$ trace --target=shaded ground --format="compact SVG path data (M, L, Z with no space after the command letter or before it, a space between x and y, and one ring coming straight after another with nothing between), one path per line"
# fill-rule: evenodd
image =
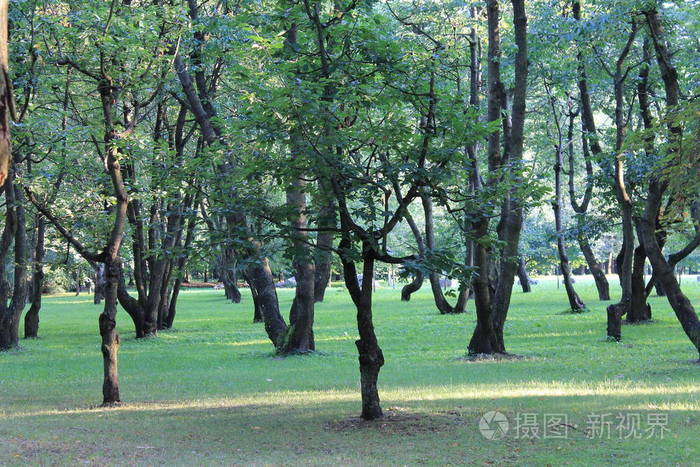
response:
M426 289L408 303L399 302L399 290L378 290L375 315L378 334L387 362L380 375L380 393L387 417L375 424L358 420L359 401L354 312L344 291L333 289L316 313L318 355L274 359L262 325L252 324L251 298L246 294L240 306L225 302L222 290L185 291L174 329L155 339L135 341L125 312L118 315L123 341L120 359L123 406L113 409L93 408L100 400L101 370L97 316L100 310L86 297L47 297L39 340L24 342L22 351L0 355L0 465L370 465L697 465L700 454L700 380L693 350L664 299L653 298L654 324L624 327L622 344L605 342L605 303L597 302L593 284L579 280L576 285L592 312L579 315L559 315L566 306L565 292L553 283L541 282L532 294L515 293L506 332L507 349L522 359L465 361L463 357L474 322L472 302L463 316L439 316ZM566 438L526 438L517 434L518 419L534 413L541 431L545 415L566 414ZM645 429L649 417L667 416L663 437L624 437L614 422L618 414L638 414ZM488 440L479 431L479 420L487 411L500 411L510 424L502 439ZM592 436L591 418L611 414L610 436ZM686 287L694 302L700 297L700 285L688 281ZM286 310L294 293L285 289L279 293Z

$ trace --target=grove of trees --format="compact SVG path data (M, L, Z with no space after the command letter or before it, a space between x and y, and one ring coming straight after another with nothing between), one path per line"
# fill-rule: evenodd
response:
M41 297L45 291L90 285L102 309L98 321L104 365L103 404L120 403L117 322L130 318L136 338L154 338L176 325L178 295L189 282L221 282L227 299L247 305L255 322L261 322L275 352L284 355L314 352L314 310L333 280L341 279L356 309L363 419L382 417L377 381L385 358L373 324L373 293L377 280L403 281L396 291L397 306L428 282L438 314L475 313L473 332L463 342L470 356L508 354L504 331L516 278L527 293L531 274L561 274L571 313L589 311L576 291L575 274L592 274L600 300L607 300L607 336L622 340L622 322L649 322L653 313L646 299L654 292L665 296L692 345L700 353L700 322L675 273L700 271L700 18L697 1L452 0L25 0L0 3L0 172L5 216L0 223L0 351L17 348L23 311L25 338L40 337ZM296 289L290 311L280 309L276 288L280 282ZM605 273L618 275L621 294L612 291Z

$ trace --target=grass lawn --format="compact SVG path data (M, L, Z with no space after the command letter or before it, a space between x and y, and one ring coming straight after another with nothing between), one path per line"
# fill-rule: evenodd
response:
M352 305L344 289L331 289L316 310L316 355L275 359L262 325L252 323L252 302L246 290L241 305L226 303L221 290L195 290L182 294L174 329L153 339L135 341L129 317L121 310L118 317L121 334L120 382L123 407L100 410L102 366L97 327L98 308L87 295L46 297L41 317L40 340L23 341L21 351L0 354L0 465L232 465L350 465L700 465L700 366L694 362L698 357L664 298L652 297L653 324L623 327L623 343L605 341L605 305L597 300L593 283L580 278L576 286L592 312L578 315L565 314L566 293L552 281L541 281L529 295L516 290L505 332L507 349L523 358L500 361L467 361L462 358L474 325L473 302L464 316L437 315L427 285L408 303L399 302L399 290L380 289L375 296L375 326L387 362L380 374L380 395L388 419L371 423L359 422L359 376L355 345L356 330ZM499 411L507 417L510 428L503 439L487 440L480 431L477 423L486 411ZM700 298L700 283L685 278L683 288L697 306ZM292 296L290 289L278 291L286 315ZM544 440L545 418L555 423Z

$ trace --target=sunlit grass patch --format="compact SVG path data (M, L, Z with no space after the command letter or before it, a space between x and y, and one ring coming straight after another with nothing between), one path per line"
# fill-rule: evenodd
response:
M695 352L664 299L652 296L654 323L643 326L624 326L622 343L605 343L605 303L597 301L594 288L579 280L580 292L591 312L578 315L559 315L567 296L555 283L542 281L530 295L515 291L505 334L507 350L520 358L471 362L462 360L475 322L472 302L465 315L441 316L434 310L427 286L408 303L399 301L399 289L378 289L375 299L375 325L387 361L379 377L380 393L388 418L384 426L359 423L359 389L354 308L344 290L332 290L316 309L315 330L317 354L277 358L261 324L253 324L250 296L237 306L226 301L221 290L184 291L174 329L149 340L135 340L129 316L120 311L117 322L122 336L120 375L123 406L99 409L102 366L97 329L98 306L70 295L45 298L39 340L23 341L21 352L0 354L0 439L0 465L53 464L217 465L246 464L366 465L368 458L384 464L555 464L566 458L573 465L599 465L614 462L626 465L694 464L698 457L700 390ZM513 422L519 413L565 413L578 428L567 440L485 440L476 426L480 415L491 410L501 411ZM587 439L582 430L590 413L668 413L668 437L651 440ZM280 290L281 309L287 312L293 296L293 290ZM692 283L685 288L695 301L700 295L700 286Z

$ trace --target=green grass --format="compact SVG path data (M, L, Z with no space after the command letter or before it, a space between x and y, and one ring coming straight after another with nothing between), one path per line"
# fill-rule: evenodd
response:
M122 465L316 465L407 465L700 465L700 366L692 362L697 356L664 298L652 298L654 324L623 327L623 343L605 341L605 303L597 302L593 284L580 279L577 288L592 312L566 315L566 296L551 282L541 282L530 295L515 291L506 331L506 345L522 359L468 362L462 358L474 324L473 302L464 316L437 315L426 286L409 304L398 301L399 290L381 289L375 296L375 325L387 362L380 375L380 396L391 417L385 421L362 423L355 418L360 410L353 306L343 289L330 289L325 303L318 305L315 326L318 354L276 359L261 324L252 324L251 298L246 294L241 305L227 304L221 291L189 291L182 295L174 330L160 334L159 338L135 341L127 314L118 314L122 343L120 355L120 383L124 406L116 409L93 408L101 401L101 361L97 323L98 309L87 296L46 297L38 340L23 341L21 351L0 354L0 465L66 465L99 464ZM645 428L647 414L663 413L669 417L665 439L620 439L613 426L610 439L589 439L586 435L589 414L639 413ZM571 428L566 439L519 439L512 434L515 415L536 412L540 426L545 413L566 413ZM491 409L503 412L511 419L511 432L502 440L484 440L476 425L480 416ZM695 303L700 297L700 284L686 280L683 287ZM293 294L289 290L279 291L282 308L287 310Z

